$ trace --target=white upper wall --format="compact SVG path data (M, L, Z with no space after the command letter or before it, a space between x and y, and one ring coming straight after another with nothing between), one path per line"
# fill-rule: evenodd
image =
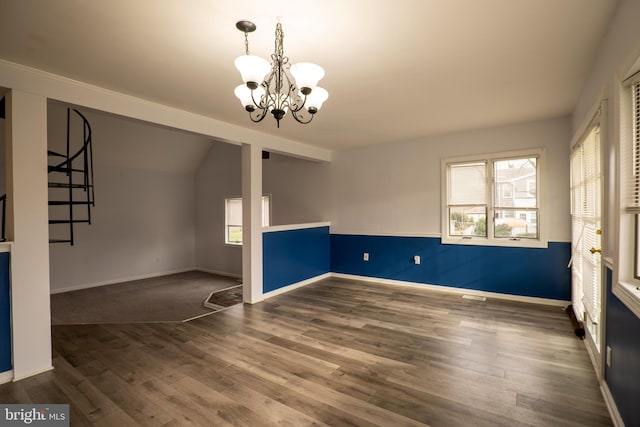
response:
M6 144L5 123L5 119L0 119L0 195L6 194L6 176L5 172L6 160Z
M241 182L241 147L229 144L214 142L198 169L195 182L196 202L196 266L201 269L240 276L242 272L242 250L240 246L225 245L225 208L224 199L231 197L241 197L242 193Z
M330 187L330 165L325 162L317 162L271 153L269 159L263 161L263 193L271 196L271 226L282 225L330 221L331 212L329 191Z
M384 235L440 236L441 194L441 159L455 156L492 153L542 147L546 150L547 167L544 171L543 208L541 215L547 219L549 241L570 241L569 194L569 154L570 122L569 117L549 120L431 137L402 143L384 144L336 152L331 165L331 188L333 211L332 220L332 233Z
M608 28L606 35L602 41L594 64L574 110L572 121L574 132L580 132L585 124L593 110L602 99L611 98L616 87L625 77L627 73L640 56L640 26L638 22L640 15L640 0L624 0L620 4Z

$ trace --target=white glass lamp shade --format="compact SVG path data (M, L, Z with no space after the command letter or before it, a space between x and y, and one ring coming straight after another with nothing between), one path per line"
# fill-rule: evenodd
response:
M254 83L256 87L262 83L267 73L271 70L271 66L268 61L258 56L252 55L243 55L236 58L234 64L240 73L245 84Z
M320 87L316 87L309 95L307 95L305 106L307 110L313 114L319 110L324 102L328 99L329 94L326 90Z
M235 88L234 93L240 100L242 104L245 109L248 107L256 107L253 101L254 98L260 104L261 99L265 92L263 87L261 85L253 91L253 98L252 95L252 91L248 88L246 84L241 84Z
M292 76L295 78L296 84L300 90L304 92L303 88L307 88L313 90L321 79L324 77L325 73L323 68L315 64L307 62L300 62L292 65L290 69Z

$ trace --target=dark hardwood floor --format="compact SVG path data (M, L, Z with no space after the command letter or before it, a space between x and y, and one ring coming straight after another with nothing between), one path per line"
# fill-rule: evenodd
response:
M496 300L474 301L456 295L406 287L368 284L331 279L302 288L253 306L238 306L186 323L55 326L53 332L55 370L19 382L0 386L1 403L71 403L71 425L232 426L286 425L379 426L612 426L583 342L574 336L569 320L560 308Z

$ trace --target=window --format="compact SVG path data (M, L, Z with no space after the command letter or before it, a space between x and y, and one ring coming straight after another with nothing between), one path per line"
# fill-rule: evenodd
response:
M632 84L632 124L631 149L630 157L631 163L631 169L628 202L628 208L635 217L634 250L635 254L634 259L634 278L640 279L640 183L640 78Z
M225 201L225 243L233 245L242 245L242 198L227 198ZM266 227L270 225L270 201L269 196L262 196L262 226Z
M593 342L596 352L599 352L599 344L602 333L602 288L601 231L602 206L601 141L601 121L604 114L599 110L585 132L572 149L570 160L570 186L572 242L571 272L572 276L572 300L574 312L584 322L588 332L588 338Z
M450 164L448 174L450 186L448 219L449 217L449 236L471 236L486 237L486 219L487 215L486 186L486 163L471 162L471 163Z
M622 83L620 95L620 134L619 147L619 191L620 207L618 221L618 250L617 254L618 268L614 270L613 292L636 316L640 317L640 166L640 70Z
M446 188L443 193L442 236L443 243L455 243L489 245L546 246L541 237L538 226L540 197L538 193L540 164L543 151L538 149L528 151L496 154L482 158L466 158L444 159L442 163L443 179Z

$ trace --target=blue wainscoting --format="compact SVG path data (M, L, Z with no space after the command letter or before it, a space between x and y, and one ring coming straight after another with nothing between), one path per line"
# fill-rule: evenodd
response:
M2 252L0 255L0 372L4 372L12 369L11 350L11 342L10 305L9 256L11 255L7 252Z
M606 345L612 348L612 367L605 367L605 381L616 403L617 408L626 426L640 426L640 319L623 304L612 292L612 271L607 268L606 277L607 282L606 329Z
M328 226L321 227L305 228L281 231L268 231L263 233L263 292L265 293L330 272L330 235Z
M331 272L452 287L507 294L569 301L571 297L571 274L567 267L571 250L570 243L549 243L548 248L524 248L441 244L440 238L424 237L399 237L331 234ZM421 256L421 265L415 265L412 258L416 255ZM369 252L370 260L365 262L362 255Z

